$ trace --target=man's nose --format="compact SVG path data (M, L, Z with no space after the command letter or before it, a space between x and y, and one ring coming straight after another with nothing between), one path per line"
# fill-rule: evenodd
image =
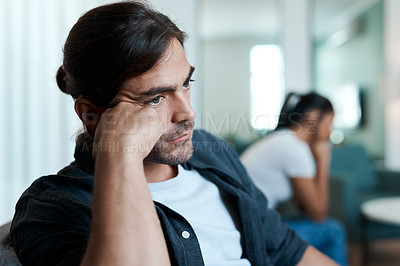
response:
M182 121L192 121L195 119L196 115L195 111L194 111L190 102L190 95L191 94L187 95L184 93L179 93L174 97L176 98L173 104L172 109L173 114L172 115L172 122L175 123Z

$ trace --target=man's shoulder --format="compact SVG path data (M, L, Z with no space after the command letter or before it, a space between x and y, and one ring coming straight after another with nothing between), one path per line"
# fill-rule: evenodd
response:
M197 153L212 153L229 152L233 152L233 150L229 144L222 139L204 130L198 129L199 130L194 130L193 135L193 144L194 152Z
M219 172L223 172L228 174L228 175L237 179L241 179L243 174L244 175L241 163L237 154L233 148L226 142L220 138L211 134L206 131L202 130L195 130L193 137L193 148L194 152L191 158L188 163L198 169L213 169Z
M66 167L56 174L43 176L35 180L24 192L18 202L20 204L31 199L42 201L49 201L60 200L77 201L82 203L90 201L93 188L93 177L89 175L72 164Z
M206 140L220 142L225 142L222 139L203 129L195 129L193 132L193 140L196 141L201 141Z

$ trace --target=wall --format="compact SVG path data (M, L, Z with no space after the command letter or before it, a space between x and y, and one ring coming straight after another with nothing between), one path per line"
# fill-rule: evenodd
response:
M365 107L365 126L360 129L345 132L346 138L348 142L353 142L362 143L373 156L379 158L383 158L384 148L384 130L383 105L380 93L381 81L384 69L383 46L383 6L382 2L378 2L363 14L360 17L365 27L363 31L339 47L333 47L326 39L320 40L315 43L314 56L315 63L314 74L314 87L323 93L336 87L344 85L349 82L355 82L362 86L364 90L366 98Z
M204 129L208 130L217 135L223 136L229 133L237 134L242 137L249 138L250 130L250 50L255 45L272 43L271 37L249 36L244 38L236 37L217 39L212 39L204 41L203 52L203 67L204 77L202 125Z
M202 95L201 91L202 83L200 77L202 74L202 70L200 54L199 19L200 0L171 0L167 1L163 0L149 0L157 10L169 16L178 26L182 30L187 34L187 40L185 44L185 50L188 61L191 65L196 67L196 71L193 75L194 82L191 87L191 102L195 111L201 114L202 102ZM201 119L199 115L195 121L196 127L201 127Z
M2 128L0 136L0 224L12 219L15 204L22 192L38 177L56 172L73 160L75 132L80 128L81 124L74 111L72 98L62 93L56 85L55 74L62 61L62 47L70 28L84 11L99 3L95 1L62 0L58 1L46 0L29 1L19 0L0 1L0 75L0 121Z
M384 36L385 64L385 74L383 90L383 96L385 103L385 167L393 170L400 171L400 90L400 36L398 28L400 23L400 18L399 14L400 6L400 1L396 0L385 0L384 9L384 27L385 25Z

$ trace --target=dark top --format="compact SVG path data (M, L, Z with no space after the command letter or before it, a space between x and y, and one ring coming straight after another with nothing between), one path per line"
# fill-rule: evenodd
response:
M85 251L90 233L94 164L89 146L85 144L76 146L75 155L75 161L63 169L56 175L45 176L38 179L23 193L16 206L16 210L11 228L11 238L20 260L24 265L79 265ZM194 154L188 162L183 164L184 169L195 169L205 178L217 185L222 193L228 197L238 219L237 227L240 232L243 251L243 257L248 259L253 266L278 265L297 265L308 245L283 223L279 215L273 211L267 208L267 201L263 194L254 185L250 180L236 153L227 143L203 131L195 130L193 137ZM162 204L155 202L155 206L164 232L172 265L204 265L202 254L195 234L190 224L180 215ZM182 237L182 231L188 231L191 236L186 239Z

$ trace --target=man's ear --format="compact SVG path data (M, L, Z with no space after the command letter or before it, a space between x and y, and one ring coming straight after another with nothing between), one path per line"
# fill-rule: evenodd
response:
M88 99L83 97L79 97L75 102L75 110L78 115L80 119L84 124L88 130L94 133L95 131L101 115L104 111L105 109L101 107L98 106Z

